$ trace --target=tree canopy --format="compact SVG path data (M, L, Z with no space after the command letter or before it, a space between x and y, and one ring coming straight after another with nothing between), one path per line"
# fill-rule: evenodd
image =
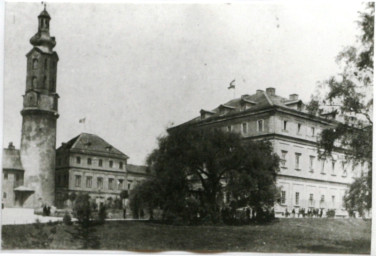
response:
M209 129L178 128L173 130L166 136L159 138L158 148L151 153L147 160L148 165L156 174L155 178L147 183L148 189L143 185L139 197L146 194L144 201L154 202L154 206L159 205L163 211L164 217L178 216L182 218L189 218L196 213L186 213L196 207L201 209L201 217L205 216L213 222L218 222L220 217L220 210L224 205L223 195L227 194L227 202L235 200L238 206L247 205L254 206L261 210L261 206L273 206L275 199L276 190L275 183L276 173L279 167L279 157L272 153L271 143L263 142L244 142L238 134Z
M371 209L372 181L372 140L373 122L372 118L373 112L373 66L374 44L374 2L366 3L366 9L360 14L360 18L358 22L360 29L360 34L356 45L347 47L337 56L337 62L341 68L340 73L319 84L318 91L313 95L310 103L306 108L313 114L319 114L330 111L336 113L341 120L335 127L323 131L319 143L319 148L323 150L323 154L330 155L337 146L346 149L346 158L355 164L364 162L368 162L368 172L355 180L345 198L345 203L348 210L357 210L360 214L366 209Z

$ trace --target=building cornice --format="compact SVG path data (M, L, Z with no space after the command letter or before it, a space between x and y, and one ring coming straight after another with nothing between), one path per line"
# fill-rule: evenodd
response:
M316 179L312 178L302 177L290 175L282 174L278 173L277 176L282 177L290 178L293 179L297 180L312 181L321 183L325 183L334 184L350 186L350 184L345 182L332 181L320 179Z

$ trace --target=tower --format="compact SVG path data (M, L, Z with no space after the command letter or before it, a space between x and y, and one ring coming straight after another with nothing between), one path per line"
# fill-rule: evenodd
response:
M23 118L22 123L22 131L20 153L23 166L25 171L24 176L25 186L35 191L34 193L24 200L24 207L37 208L44 204L53 205L55 194L55 181L54 177L55 167L56 131L56 124L58 116L58 100L59 96L56 92L56 82L58 55L52 48L56 45L55 38L50 36L49 29L49 24L51 19L45 8L38 17L38 32L29 40L33 47L26 55L27 59L27 65L26 88L23 98L23 107L21 114Z

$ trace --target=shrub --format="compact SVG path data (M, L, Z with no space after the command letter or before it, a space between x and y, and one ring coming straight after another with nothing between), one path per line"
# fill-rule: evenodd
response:
M70 225L72 224L72 220L70 214L66 211L64 216L63 219L63 223L66 225Z
M335 217L335 209L331 209L329 210L328 210L326 214L328 218L329 217Z

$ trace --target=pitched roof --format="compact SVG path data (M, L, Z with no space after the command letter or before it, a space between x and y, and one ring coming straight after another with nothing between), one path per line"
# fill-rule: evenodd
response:
M4 169L23 170L24 170L21 162L20 155L20 150L15 149L11 149L5 148L3 151L2 168Z
M127 164L127 172L135 173L140 174L146 175L150 175L150 174L147 169L147 166L143 166L137 165Z
M294 100L276 95L275 93L275 89L273 93L268 93L261 90L257 90L256 94L250 95L243 95L239 98L233 99L225 103L220 105L216 108L210 111L205 111L213 114L208 118L215 118L221 115L220 109L226 108L229 110L228 114L233 113L245 111L252 111L261 110L268 107L274 106L278 106L288 108L292 108L297 104L302 103L301 100L295 99ZM203 119L199 116L185 123L180 125L185 125L197 122ZM250 104L249 108L245 109L243 107L245 102Z
M129 158L128 156L117 149L100 137L94 134L85 133L81 133L81 134L68 141L67 143L63 143L57 150L66 150L77 151L88 154L97 154L116 155L122 158Z

